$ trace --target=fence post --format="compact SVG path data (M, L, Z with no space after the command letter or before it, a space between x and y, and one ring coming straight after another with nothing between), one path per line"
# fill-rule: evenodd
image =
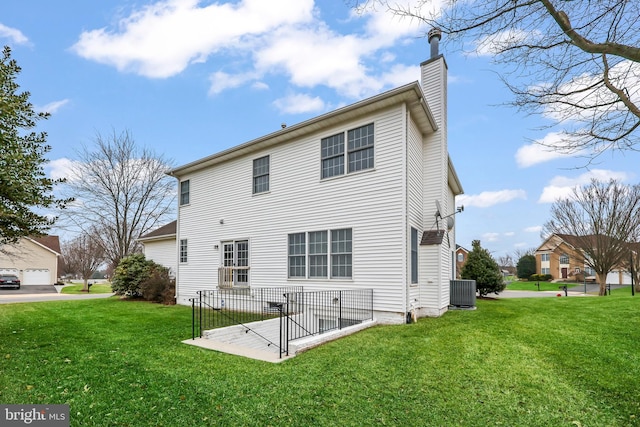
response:
M342 329L342 290L340 290L339 293L339 311L338 324L338 328L339 330Z

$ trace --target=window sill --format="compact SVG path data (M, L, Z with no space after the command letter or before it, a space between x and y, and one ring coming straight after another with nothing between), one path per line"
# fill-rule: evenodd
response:
M333 176L325 178L320 177L320 182L325 182L343 178L351 176L355 176L377 171L375 167L372 168L364 169L357 171Z

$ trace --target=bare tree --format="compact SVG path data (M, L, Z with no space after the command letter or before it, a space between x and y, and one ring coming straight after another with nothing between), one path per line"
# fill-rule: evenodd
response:
M171 167L171 163L149 149L139 149L128 131L118 134L114 132L108 136L95 135L95 147L91 150L85 147L79 153L79 160L75 165L69 176L66 190L75 197L76 202L68 207L65 218L68 225L88 235L98 229L97 236L112 269L116 266L122 258L139 251L138 237L172 217L176 192L175 183L166 173Z
M514 252L512 256L512 258L519 261L523 256L530 255L535 256L536 248L520 249L521 248L514 250Z
M551 218L545 225L545 229L548 233L563 234L571 237L572 245L577 251L571 255L582 259L595 271L597 280L600 286L600 295L606 295L606 275L616 267L624 267L628 259L630 246L633 242L640 227L640 185L626 186L612 179L607 183L592 180L590 184L573 191L572 197L556 201L551 208Z
M105 260L105 252L96 234L92 235L82 234L70 241L63 244L61 249L65 265L66 272L71 274L78 275L83 279L83 291L89 292L88 281Z
M442 9L436 9L431 0L419 0L412 6L393 0L355 0L350 2L356 9L365 11L380 6L397 15L420 21L431 27L439 27L447 36L443 42L452 42L477 53L491 55L495 64L499 65L502 80L515 96L512 104L526 113L540 113L554 122L550 127L560 126L560 142L548 145L553 149L569 153L580 153L592 159L608 149L637 150L639 141L637 130L640 125L640 2L625 0L571 1L561 0L480 0L476 1L452 0L445 2Z

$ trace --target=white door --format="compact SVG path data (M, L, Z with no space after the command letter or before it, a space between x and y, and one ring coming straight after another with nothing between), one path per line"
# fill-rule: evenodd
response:
M238 241L223 242L223 257L222 261L224 267L233 267L233 287L245 287L249 286L249 245L248 240L240 240Z
M50 270L46 269L25 269L24 272L22 284L25 285L51 285L53 284L50 279Z

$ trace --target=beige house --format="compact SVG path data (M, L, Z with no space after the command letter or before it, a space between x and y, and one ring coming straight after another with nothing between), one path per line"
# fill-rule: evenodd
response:
M58 273L61 261L60 244L58 236L48 236L38 237L29 237L20 239L16 244L4 245L0 247L0 274L14 274L20 278L22 286L37 285L54 285L58 280Z
M591 280L595 280L593 269L586 264L583 252L580 248L580 242L576 236L564 234L551 234L535 252L536 262L536 272L539 274L551 274L554 279L562 279L582 281L586 278ZM606 283L613 284L627 284L631 283L631 278L629 274L623 267L615 269L607 274Z

